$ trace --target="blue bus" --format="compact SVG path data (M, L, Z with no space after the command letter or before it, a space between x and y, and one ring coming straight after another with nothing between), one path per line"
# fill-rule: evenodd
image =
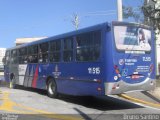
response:
M96 96L118 94L135 91L146 91L151 90L155 88L155 51L153 31L151 27L145 25L134 23L120 22L114 21L110 23L107 22L97 25L79 30L47 38L37 41L17 46L6 50L5 59L5 81L12 83L13 88L18 85L35 88L47 90L48 96L51 97L56 97L60 93L71 95L86 96Z

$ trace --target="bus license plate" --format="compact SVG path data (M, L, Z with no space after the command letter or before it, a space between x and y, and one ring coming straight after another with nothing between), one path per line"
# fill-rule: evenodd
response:
M131 78L133 79L137 79L141 76L137 75L132 75Z

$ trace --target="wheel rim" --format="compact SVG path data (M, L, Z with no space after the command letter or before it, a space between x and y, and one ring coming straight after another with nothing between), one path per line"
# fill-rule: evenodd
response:
M56 88L53 82L49 82L48 90L50 94L53 94L51 95L55 94L55 90Z

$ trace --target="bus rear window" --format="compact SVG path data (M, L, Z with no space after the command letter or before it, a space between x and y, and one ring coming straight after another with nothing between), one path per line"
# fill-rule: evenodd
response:
M142 28L134 26L114 26L114 35L116 47L119 50L135 50L146 51L150 51L151 49L151 31L147 29Z

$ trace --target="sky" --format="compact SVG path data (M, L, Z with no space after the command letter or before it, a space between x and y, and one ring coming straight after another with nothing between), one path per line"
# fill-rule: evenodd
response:
M75 28L72 23L73 18L73 14L75 13L79 16L80 26L79 24L79 29L95 25L100 23L109 22L117 20L117 0L0 0L0 48L9 48L15 46L15 42L16 38L38 37L42 37L46 36L48 37L68 32L75 30ZM143 2L140 0L123 0L123 5L136 7L141 6ZM124 20L127 21L132 21L133 23L133 19Z

